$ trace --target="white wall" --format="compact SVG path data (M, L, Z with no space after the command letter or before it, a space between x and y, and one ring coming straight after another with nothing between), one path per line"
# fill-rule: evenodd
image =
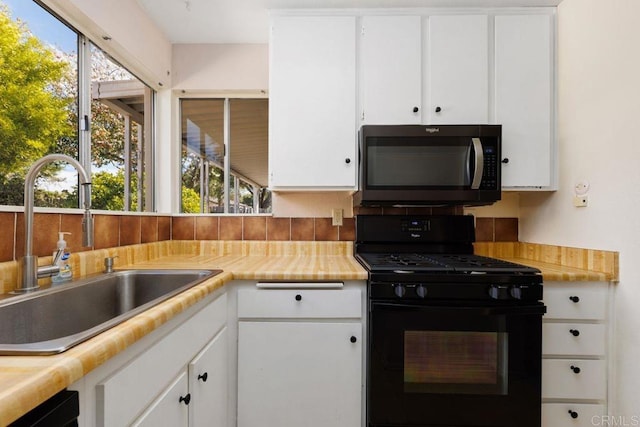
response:
M615 322L615 388L612 392L618 405L610 409L610 415L625 416L640 416L640 364L640 311L638 307L640 300L640 221L637 216L640 211L640 78L640 0L564 0L558 8L559 72L559 190L553 194L522 194L520 209L520 238L524 241L620 251L620 282L616 289L615 309L612 315ZM577 208L572 205L573 187L580 179L590 182L589 207Z
M44 0L44 3L74 26L81 32L91 38L94 43L106 51L154 89L167 88L171 86L171 44L161 31L154 24L135 0ZM103 36L111 37L111 40L104 40Z
M173 86L174 90L197 91L250 91L259 92L268 90L268 45L264 44L175 44L173 48Z

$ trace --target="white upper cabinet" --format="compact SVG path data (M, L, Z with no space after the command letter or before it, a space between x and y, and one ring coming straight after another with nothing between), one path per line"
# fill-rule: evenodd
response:
M269 104L270 114L269 145L270 187L275 190L298 189L302 188L351 189L355 188L357 167L356 150L357 137L356 114L356 18L352 16L277 16L272 19L270 50L270 93Z
M422 58L421 35L421 16L366 16L362 18L361 38L362 100L361 105L362 110L361 119L363 123L374 124L421 124L422 85L421 62Z
M501 15L495 17L495 123L502 124L503 161L508 160L502 167L502 187L551 187L555 186L553 175L554 107L553 68L553 16L548 14L528 14L526 15Z
M355 188L357 172L357 127L366 124L502 124L502 188L515 190L530 189L552 190L556 187L555 102L555 8L496 8L485 10L439 9L400 13L395 9L372 11L368 10L354 11L353 15L277 16L272 20L270 110L270 183L273 190L318 189L349 190Z
M488 123L489 65L488 53L489 19L487 15L435 15L428 18L428 37L426 78L428 82L425 95L428 100L428 111L423 115L425 124L469 124Z

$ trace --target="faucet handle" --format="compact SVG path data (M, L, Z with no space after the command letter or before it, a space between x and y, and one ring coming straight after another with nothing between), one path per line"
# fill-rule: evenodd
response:
M107 257L104 259L105 273L109 273L113 272L114 262L115 258L116 258L120 257L116 255L117 256Z

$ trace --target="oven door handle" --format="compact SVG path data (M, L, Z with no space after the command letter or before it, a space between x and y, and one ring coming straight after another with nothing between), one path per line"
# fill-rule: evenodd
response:
M438 304L424 304L426 303L415 304L386 302L371 302L371 310L404 311L421 311L433 313L436 312L450 313L456 311L462 314L485 315L527 315L538 314L543 315L546 311L546 307L541 303L525 305L489 306L479 306L457 305L460 302L455 302L448 305Z

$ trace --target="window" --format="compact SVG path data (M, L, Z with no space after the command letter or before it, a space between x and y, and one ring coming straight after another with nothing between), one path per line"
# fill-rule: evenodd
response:
M0 205L23 205L24 176L30 165L39 158L50 153L64 153L91 167L92 181L92 204L94 209L117 210L153 210L153 192L152 171L146 169L152 165L152 143L153 91L85 38L34 1L16 0L0 0L0 79L3 83L0 89L0 146ZM70 165L60 164L45 169L38 178L35 191L35 205L50 207L78 207L78 184L76 171Z
M180 101L182 145L181 172L182 187L181 200L181 211L193 213L271 213L271 194L267 188L268 166L268 99L224 99L184 99Z

